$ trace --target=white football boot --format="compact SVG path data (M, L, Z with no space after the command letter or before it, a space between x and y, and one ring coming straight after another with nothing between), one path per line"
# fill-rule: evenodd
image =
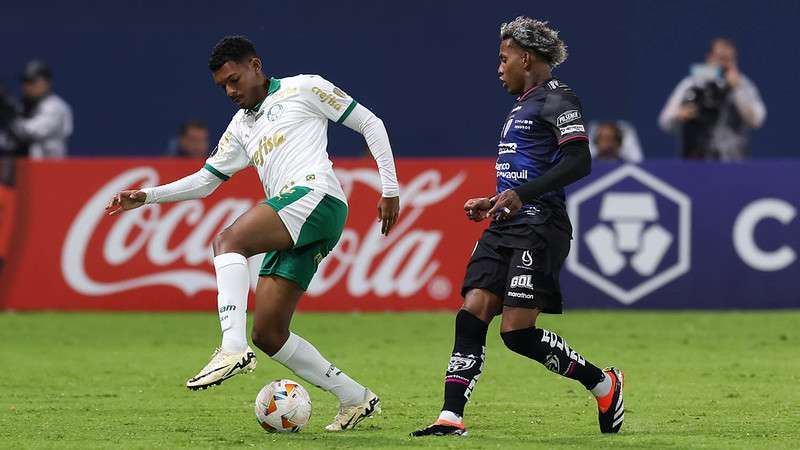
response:
M212 355L210 362L195 376L186 381L186 387L192 390L205 389L210 386L220 384L227 379L237 374L252 372L256 366L256 356L253 350L248 346L241 352L223 352L221 348L217 348Z
M367 389L366 394L366 400L362 403L350 406L340 406L338 413L331 423L325 427L325 431L337 432L352 429L364 419L374 414L381 414L380 398L371 391Z

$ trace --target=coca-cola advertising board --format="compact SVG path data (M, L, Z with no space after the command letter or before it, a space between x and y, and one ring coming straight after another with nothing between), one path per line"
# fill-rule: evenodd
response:
M198 161L134 159L89 159L54 162L20 162L18 166L17 207L9 261L0 276L0 307L16 310L50 309L69 310L214 310L216 303L216 286L210 245L215 235L253 205L264 200L264 193L256 174L248 169L234 176L206 199L147 206L112 217L105 215L104 207L113 194L121 190L162 184L198 170ZM347 223L338 247L323 261L299 308L320 311L349 310L414 310L451 309L461 305L459 290L468 258L483 226L466 221L462 207L468 197L489 195L495 187L492 160L401 160L396 164L402 189L400 220L388 237L381 236L376 209L380 194L380 178L371 159L336 160L336 172L348 196L350 209ZM257 284L260 257L250 259L252 288Z

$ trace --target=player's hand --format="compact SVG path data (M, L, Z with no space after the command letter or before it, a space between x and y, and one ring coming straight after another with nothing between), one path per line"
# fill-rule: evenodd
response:
M472 221L479 222L485 219L487 211L491 210L492 204L488 198L471 198L465 203L464 208L467 218Z
M378 214L378 221L382 223L381 228L381 232L383 235L387 235L397 222L400 208L399 201L399 197L382 197L377 206Z
M123 211L137 208L143 205L146 199L146 192L135 190L125 190L115 195L105 208L109 216L110 215L117 215Z
M504 220L514 215L522 206L522 202L517 193L513 190L509 189L502 192L491 199L490 200L494 206L486 213L486 217L492 217L496 220Z

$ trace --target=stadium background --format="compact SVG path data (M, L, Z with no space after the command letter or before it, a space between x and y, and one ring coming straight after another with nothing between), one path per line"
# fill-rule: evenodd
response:
M143 448L274 446L293 448L497 447L510 448L594 448L603 445L637 448L796 448L800 412L797 388L800 254L798 150L788 132L794 128L800 4L792 1L677 1L665 2L319 2L7 2L0 6L1 82L16 90L18 73L29 58L43 58L54 68L56 89L74 108L76 131L70 142L70 161L19 163L12 256L0 276L0 362L11 369L0 381L0 447ZM387 413L353 434L333 437L318 430L336 408L333 398L312 387L316 415L308 429L293 438L265 436L252 420L252 399L266 380L292 375L263 355L256 376L231 380L224 388L191 397L181 383L201 365L219 338L211 266L197 246L173 252L219 204L239 206L258 199L253 173L237 177L209 199L193 204L197 218L170 229L160 221L166 251L155 251L136 234L139 223L98 219L90 201L113 181L166 180L195 169L195 162L160 159L180 122L191 117L205 119L217 136L234 112L230 102L212 85L206 64L209 49L223 34L246 34L257 43L268 74L322 73L379 114L388 125L404 188L417 179L417 203L404 206L411 223L392 245L376 255L363 252L349 262L365 261L361 283L353 267L321 297L305 299L293 327L344 368L382 394ZM640 166L598 163L592 176L570 189L582 202L575 240L584 269L564 268L567 315L542 318L540 325L557 331L590 358L623 366L629 376L626 428L620 436L598 442L591 401L577 387L504 350L495 324L490 332L488 368L469 406L472 437L467 443L409 442L404 434L427 421L440 405L441 373L452 342L452 312L333 314L313 311L450 310L458 306L457 285L480 225L465 224L459 210L462 198L490 191L497 131L512 100L501 91L496 78L498 24L519 14L549 19L567 41L572 57L555 73L577 89L588 119L625 119L637 126L646 161ZM706 52L711 37L730 36L738 45L741 70L757 83L768 109L765 127L753 133L753 161L729 165L676 161L675 140L657 129L656 117L673 87ZM610 190L648 194L660 215L648 224L662 226L673 239L653 275L625 271L604 278L624 291L596 281L603 269L587 250L586 232L611 222L598 219L604 196ZM355 198L349 224L360 249L368 248L375 190L367 173L374 169L357 134L331 126L331 154L354 184ZM408 268L409 261L391 266L386 257L409 235L418 239L417 253L439 237L430 259L415 261L423 272L437 262L437 277L418 287L412 270L402 280L378 274L381 267ZM205 272L205 277L102 293L110 285L164 271L189 269ZM758 212L744 234L769 258L744 260L735 242L737 224L745 211ZM689 240L689 268L681 262L682 241ZM134 314L108 310L183 310ZM95 311L19 313L30 309ZM689 220L688 236L680 225Z
M340 1L273 2L244 0L231 4L201 1L129 2L4 2L0 23L3 60L0 82L15 87L17 74L29 58L40 57L54 66L57 90L74 106L77 127L71 142L72 155L159 155L179 124L189 116L207 120L215 136L224 129L233 110L229 101L213 86L206 65L210 48L223 34L245 34L255 41L270 75L283 76L301 73L322 73L384 117L398 155L487 156L493 153L496 133L512 99L501 91L496 77L498 24L522 13L549 19L567 41L572 57L555 73L578 91L589 119L627 119L637 126L647 159L675 156L675 140L657 129L656 117L676 83L688 73L689 63L701 61L713 36L730 36L739 48L741 70L758 84L769 110L766 125L753 136L754 156L796 156L795 146L786 145L798 100L796 81L800 60L796 22L800 14L800 5L793 1L695 1L643 2L632 0L605 2L473 2L451 1L374 2ZM348 130L331 128L333 155L360 155L364 145Z

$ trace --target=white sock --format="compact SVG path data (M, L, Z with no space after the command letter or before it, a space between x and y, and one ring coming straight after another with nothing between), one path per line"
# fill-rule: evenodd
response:
M461 424L463 419L463 418L459 416L453 412L445 410L442 410L437 420L443 420L448 422Z
M241 352L247 347L246 328L246 317L247 301L249 290L249 272L246 259L243 255L236 253L225 253L214 257L214 262L218 287L218 299L219 315L222 332L222 350L226 352Z
M351 406L364 402L366 398L366 388L356 382L324 358L314 346L298 335L291 332L289 338L283 346L272 358L287 367L300 377L318 387L334 394L339 399L341 406Z
M595 387L591 389L592 394L596 397L603 397L609 393L611 389L612 385L611 378L607 375L605 375L603 381L599 382Z

